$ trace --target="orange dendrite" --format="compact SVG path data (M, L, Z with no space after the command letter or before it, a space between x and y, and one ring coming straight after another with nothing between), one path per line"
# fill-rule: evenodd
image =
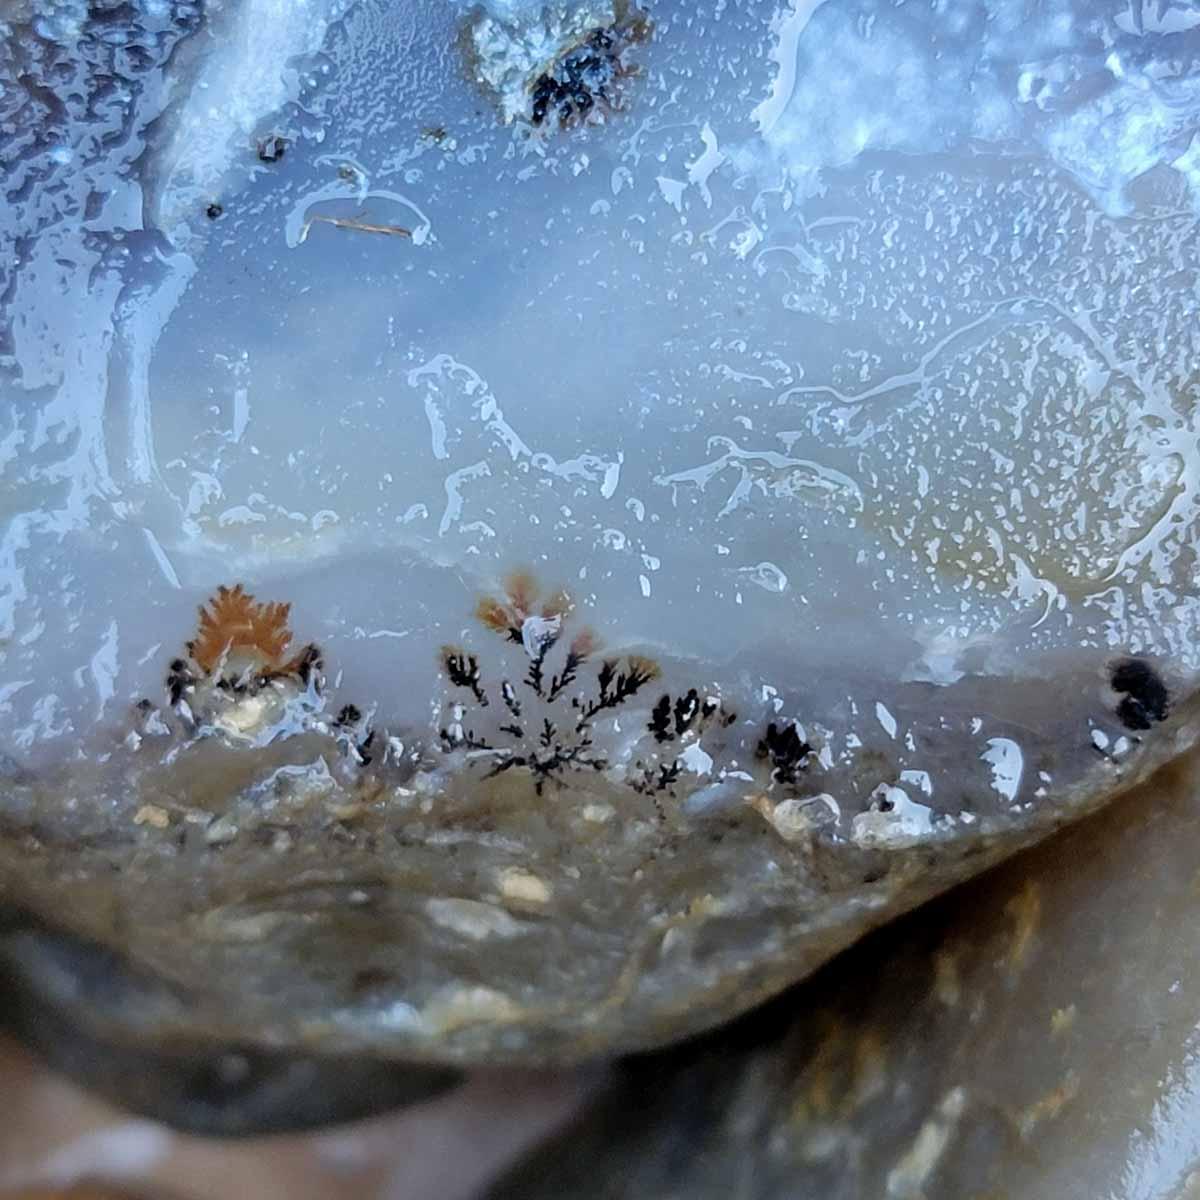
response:
M519 640L524 622L537 611L540 589L532 573L524 568L512 572L505 578L503 598L487 596L481 598L476 607L475 614L482 624L493 631L509 635ZM556 617L565 618L573 606L569 594L563 589L550 595L542 605L540 615L548 619Z
M507 606L493 597L482 597L478 603L476 609L476 617L484 626L498 633L506 634L515 629L519 631L520 622Z
M282 661L292 638L288 623L291 604L285 603L260 604L239 584L231 589L222 585L206 604L200 607L197 637L187 647L196 664L205 672L210 674L227 654L240 650L252 651L262 658L266 665L281 671L288 671L293 665Z
M517 569L510 573L505 581L505 592L513 610L522 620L530 615L536 602L539 590L535 577L529 570Z
M659 664L654 660L648 657L640 655L629 655L626 659L627 670L631 676L649 682L659 678L661 671Z
M548 619L559 617L565 619L573 607L573 603L569 594L564 589L560 590L552 594L542 607L542 616Z
M576 635L570 644L569 651L575 658L581 661L586 659L599 648L599 642L593 631L585 628Z

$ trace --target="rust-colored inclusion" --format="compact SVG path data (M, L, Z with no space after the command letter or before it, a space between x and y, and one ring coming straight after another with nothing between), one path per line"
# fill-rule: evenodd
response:
M503 598L488 596L480 598L474 614L484 626L517 642L522 642L522 628L529 617L539 615L546 619L565 618L574 606L570 597L563 589L553 593L539 606L540 588L532 573L521 568L512 572L505 578Z
M288 624L291 607L289 603L259 603L238 584L232 588L221 586L200 610L197 637L187 645L189 654L203 672L212 673L226 657L235 652L249 652L260 658L267 669L280 673L291 673L299 670L301 656L289 661L283 659L293 638Z

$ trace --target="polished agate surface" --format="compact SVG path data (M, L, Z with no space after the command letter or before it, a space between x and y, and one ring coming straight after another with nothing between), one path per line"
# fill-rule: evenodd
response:
M1189 4L979 2L931 6L843 0L751 4L387 1L62 3L8 9L0 66L3 274L0 278L0 884L10 907L117 959L140 983L108 998L54 991L66 1014L163 1044L195 1035L455 1063L572 1061L662 1043L734 1015L800 977L873 926L1088 811L1192 744L1197 730L1197 205L1200 194L1200 17ZM17 957L35 992L57 979L36 942Z

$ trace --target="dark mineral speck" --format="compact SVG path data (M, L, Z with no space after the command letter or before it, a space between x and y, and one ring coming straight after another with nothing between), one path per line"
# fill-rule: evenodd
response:
M1169 710L1169 696L1167 688L1153 666L1141 659L1126 659L1114 665L1110 675L1111 686L1122 697L1117 707L1117 714L1127 728L1138 731L1149 730L1152 725L1165 719Z
M599 105L606 109L614 107L613 91L617 81L633 72L624 63L623 56L630 45L646 38L649 28L648 22L639 14L636 18L616 26L593 30L580 44L560 56L554 64L534 81L531 90L532 105L530 118L537 127L553 115L561 127L585 118Z
M260 162L267 164L272 164L282 159L288 147L288 141L280 135L271 135L259 140L257 147L257 156Z

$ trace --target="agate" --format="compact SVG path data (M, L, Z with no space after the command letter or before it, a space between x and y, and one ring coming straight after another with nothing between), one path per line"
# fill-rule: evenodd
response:
M882 3L533 5L249 0L241 4L59 5L9 16L0 71L5 175L0 530L0 894L26 939L6 964L69 1025L153 1051L246 1045L442 1065L571 1063L663 1044L727 1020L797 980L873 927L1097 807L1194 743L1198 721L1196 203L1199 33L1187 7L1057 2L1027 21L1023 4L990 0L920 14ZM62 986L58 938L122 987Z

